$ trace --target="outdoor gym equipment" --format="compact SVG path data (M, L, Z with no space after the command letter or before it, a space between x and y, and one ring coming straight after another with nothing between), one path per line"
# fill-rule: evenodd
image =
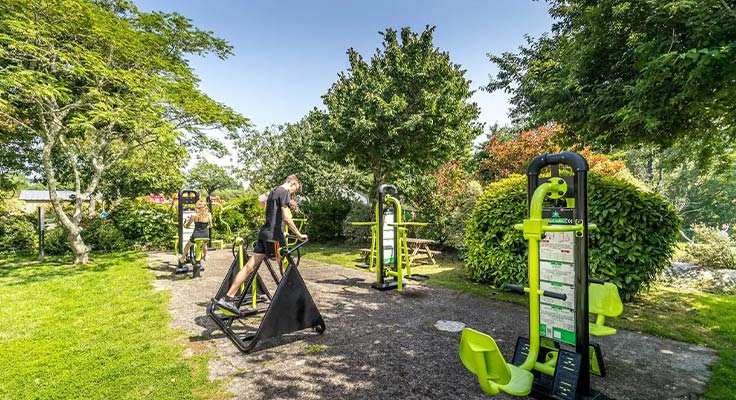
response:
M565 400L602 398L601 394L590 388L590 366L588 274L587 163L578 153L564 152L556 154L543 154L533 159L527 170L528 184L528 218L515 227L522 231L529 245L528 288L509 284L510 289L529 293L529 338L518 338L512 364L506 362L492 337L469 328L463 331L458 354L466 368L477 375L483 391L492 395L504 392L517 396L524 396L534 392L535 397ZM556 170L560 163L572 167L574 177L559 177ZM547 166L553 166L553 176L540 183L539 172ZM565 201L565 207L544 207L545 197L556 203ZM574 351L559 348L560 344L574 347Z
M298 267L300 260L300 248L309 241L305 240L295 246L277 249L276 261L280 266L282 257L287 260L287 267L281 276L277 275L268 257L250 274L238 290L235 303L240 312L239 317L217 307L213 301L207 308L207 313L239 349L246 353L252 351L260 340L277 337L289 333L310 328L321 334L325 331L326 325L299 272ZM243 245L244 239L238 239L238 253L219 289L215 298L220 298L228 291L237 273L244 267L247 260L247 252ZM265 264L277 287L272 296L259 273L260 267ZM256 329L244 323L240 327L245 328L245 332L233 329L235 320L243 321L264 314ZM293 240L295 236L287 238Z
M178 225L176 247L176 255L183 254L183 248L195 229L185 227L185 222L189 217L194 215L196 202L198 201L200 196L198 191L190 189L182 189L177 196L178 205L177 210L177 221ZM209 239L195 239L195 246L190 247L190 254L186 255L185 262L178 261L175 271L176 274L184 274L189 272L188 264L192 264L193 278L200 277L200 272L203 270L201 262L201 247L204 246ZM199 260L196 259L198 250L200 253Z
M352 222L356 226L371 226L371 247L369 256L369 269L375 269L376 275L376 281L371 286L375 289L383 291L392 289L403 290L403 279L405 278L417 281L423 281L430 278L425 275L412 274L407 241L407 226L427 226L427 223L411 222L403 222L401 204L397 197L385 193L390 190L398 197L398 192L395 186L388 184L381 184L378 188L378 200L375 207L375 222ZM393 280L385 280L389 277L393 277Z

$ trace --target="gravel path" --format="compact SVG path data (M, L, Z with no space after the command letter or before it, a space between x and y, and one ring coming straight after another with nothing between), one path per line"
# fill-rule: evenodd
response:
M259 343L254 353L242 354L206 315L205 307L216 292L232 260L229 250L212 251L201 278L193 280L188 276L172 276L174 256L162 253L150 253L148 266L157 273L156 289L171 291L172 328L184 330L190 337L190 353L214 351L215 355L209 365L211 379L230 378L229 389L237 399L390 399L486 399L474 376L463 367L457 355L460 334L441 331L434 327L439 320L458 321L493 336L507 360L511 359L517 336L527 334L527 308L412 281L403 292L379 292L369 288L374 274L302 259L300 270L309 289L326 322L327 330L323 335L307 330ZM711 349L637 333L619 330L618 334L598 340L602 347L608 373L606 378L594 377L592 385L612 399L697 399L704 391L717 353Z

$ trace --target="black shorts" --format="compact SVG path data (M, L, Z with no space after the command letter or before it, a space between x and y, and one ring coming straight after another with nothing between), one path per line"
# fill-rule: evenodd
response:
M209 232L207 231L197 231L195 230L192 234L189 240L189 242L193 244L195 243L195 239L209 239Z
M257 240L255 244L253 252L261 254L266 254L270 258L274 258L276 255L276 246L277 244L279 249L285 247L285 243L277 241L269 241L265 242L261 240Z

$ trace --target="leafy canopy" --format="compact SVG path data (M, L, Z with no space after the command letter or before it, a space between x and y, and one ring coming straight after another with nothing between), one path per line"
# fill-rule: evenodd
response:
M339 74L339 78L322 98L327 109L323 117L324 148L335 160L353 162L357 169L371 171L373 178L372 190L376 189L378 183L393 179L403 170L418 173L431 171L468 153L473 139L481 133L480 125L475 122L479 114L478 105L467 102L473 92L461 66L450 61L449 54L434 47L432 40L435 27L427 27L420 35L405 27L400 32L390 29L380 33L383 39L382 45L368 62L352 48L347 51L350 68Z
M302 192L309 198L322 198L333 197L338 189L364 187L365 176L350 165L346 165L326 159L323 149L318 140L318 114L311 114L298 122L272 126L262 130L251 129L241 132L234 141L238 152L241 176L250 181L251 186L260 187L264 190L280 185L287 176L295 173L303 184Z
M241 187L237 181L223 168L204 159L200 159L187 175L187 182L195 188L204 189L210 196L214 192L221 189L236 189Z
M511 94L512 118L533 127L553 121L563 124L579 143L613 146L647 144L662 148L676 145L696 152L700 160L708 161L730 147L736 135L736 86L732 85L736 78L736 7L723 0L657 0L641 1L603 0L594 2L582 0L550 0L550 13L556 20L551 35L529 40L518 52L489 56L500 70L485 88L490 91L503 90Z

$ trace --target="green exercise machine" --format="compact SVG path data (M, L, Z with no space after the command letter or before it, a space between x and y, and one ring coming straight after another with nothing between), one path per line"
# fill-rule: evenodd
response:
M369 226L371 230L371 246L368 257L368 268L376 272L376 280L371 286L375 289L383 291L395 289L402 292L404 285L404 279L423 281L429 279L427 275L412 274L407 239L407 229L411 226L427 227L427 223L413 222L404 222L401 205L396 187L389 184L381 184L378 188L378 200L375 206L375 222L352 222L356 226ZM393 192L393 196L387 193L389 191Z
M199 191L191 189L182 189L177 196L178 205L177 210L177 221L178 225L176 245L175 247L177 256L182 253L185 245L191 236L194 230L185 226L185 221L195 213L195 206L200 197ZM200 277L204 268L202 266L203 247L206 246L210 239L195 239L195 245L190 248L190 254L186 255L186 260L183 264L180 260L177 263L177 267L174 272L177 274L185 274L189 272L189 268L188 264L192 264L192 278Z
M469 328L463 330L458 354L466 368L477 375L482 389L487 394L493 395L503 392L516 396L527 396L563 400L586 399L601 399L606 397L591 388L590 374L597 369L604 373L600 354L594 354L592 359L601 365L591 367L591 353L589 317L588 238L589 229L587 211L587 162L578 154L571 151L555 154L543 154L533 159L527 169L528 185L528 218L514 227L522 231L529 246L528 273L528 288L509 284L510 289L527 293L529 297L529 338L518 338L512 363L505 360L492 337ZM557 172L561 163L572 168L574 176L561 178ZM551 166L553 176L547 179L539 179L541 169ZM610 302L604 295L602 302L610 308ZM594 284L607 290L610 286Z

